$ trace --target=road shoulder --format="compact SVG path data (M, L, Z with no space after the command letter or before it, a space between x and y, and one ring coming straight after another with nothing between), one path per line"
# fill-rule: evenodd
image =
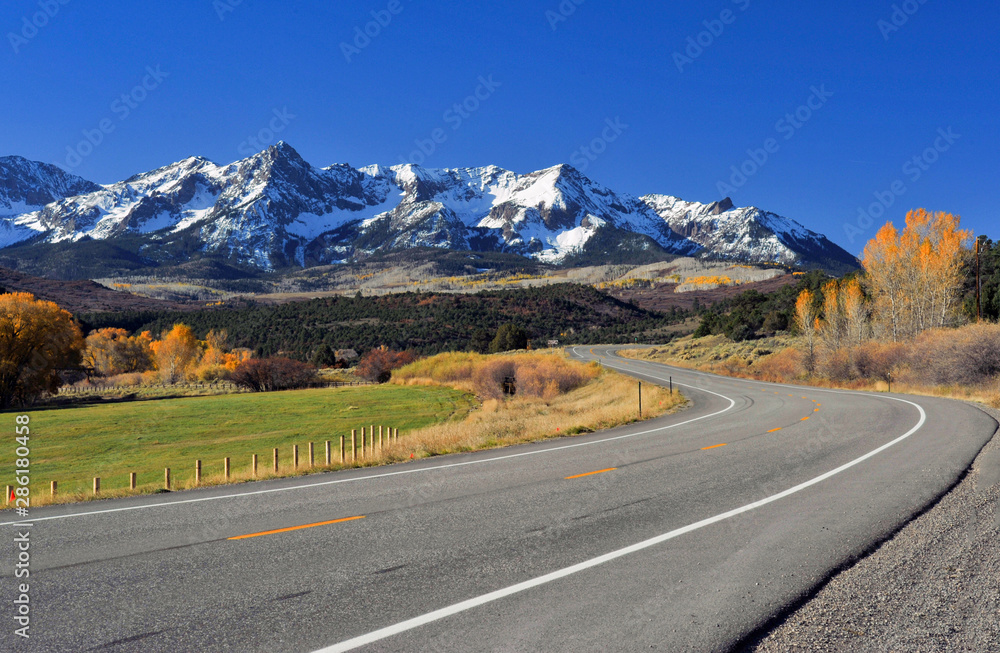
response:
M828 581L814 596L767 632L740 650L764 653L798 651L1000 651L1000 498L1000 437L995 436L977 456L968 474L945 496L870 554ZM999 421L1000 411L973 404Z

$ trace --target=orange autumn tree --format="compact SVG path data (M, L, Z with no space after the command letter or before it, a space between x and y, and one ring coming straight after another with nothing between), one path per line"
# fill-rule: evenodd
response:
M925 330L945 326L955 320L963 278L962 269L973 233L959 228L960 217L944 212L931 213L920 209L908 213L904 230L900 233L892 223L885 224L865 248L862 260L868 287L875 309L875 322L882 335L896 341L909 338Z
M153 367L152 337L148 331L132 337L126 330L118 328L103 328L89 334L86 338L86 347L83 359L84 365L103 377L138 372L145 372Z
M83 340L82 335L72 316L53 302L37 300L31 293L8 293L0 295L0 408L28 404L45 392L55 392L61 383L59 371L79 366Z
M201 344L194 335L190 327L183 324L175 324L171 330L164 333L161 339L152 343L151 347L154 355L155 363L161 379L165 383L175 383L184 379L188 372L198 360L201 350Z
M831 280L823 285L822 289L823 297L823 316L819 324L820 335L827 349L832 352L838 352L844 345L847 330L845 313L840 285L837 280Z
M228 342L228 333L224 329L220 331L211 331L207 334L204 344L204 352L193 373L200 381L213 381L223 378L227 378L243 361L248 360L252 357L252 351L244 348L231 349Z
M856 346L862 344L869 336L869 320L870 312L860 280L855 277L842 284L841 292L842 298L842 307L844 315L845 336L850 346Z
M796 302L794 316L795 325L805 339L806 349L806 357L805 364L807 371L811 373L815 367L815 346L817 329L818 313L814 294L809 289L805 289L799 295Z

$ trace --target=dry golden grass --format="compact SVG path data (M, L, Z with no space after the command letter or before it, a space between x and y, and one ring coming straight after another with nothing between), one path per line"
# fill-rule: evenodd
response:
M888 392L889 384L881 372L883 368L893 370L892 393L942 397L978 402L1000 408L1000 378L973 385L927 382L922 371L909 363L910 359L926 358L931 348L931 337L939 341L952 341L964 330L958 329L949 333L934 333L910 344L901 344L870 342L853 352L856 357L865 356L867 365L879 373L877 378L831 378L821 372L838 367L833 357L818 352L817 372L809 375L804 368L804 347L799 339L789 336L778 336L754 341L734 342L723 336L710 336L702 338L684 337L658 348L620 351L621 356L657 362L729 376L769 382L796 384L830 388L876 392ZM914 355L912 350L918 350L920 355Z
M463 421L430 427L408 434L405 440L384 452L383 456L388 463L406 458L485 449L608 428L638 420L637 382L612 371L602 369L595 363L586 364L566 359L562 354L543 352L504 354L489 356L467 353L443 354L419 361L394 372L393 382L403 384L442 384L476 393L485 400L481 409L472 413ZM679 395L673 395L658 386L647 385L643 391L643 418L656 416L675 409L687 401ZM517 397L504 400L496 390L501 379L508 374L516 378L518 390Z
M487 399L480 410L472 412L464 421L429 427L409 433L396 444L386 449L373 463L394 462L411 458L488 449L550 438L589 432L637 421L637 381L607 370L599 371L595 379L580 387L552 398L526 397L505 400ZM643 389L643 418L650 418L676 409L687 402L683 397L657 386L645 385Z

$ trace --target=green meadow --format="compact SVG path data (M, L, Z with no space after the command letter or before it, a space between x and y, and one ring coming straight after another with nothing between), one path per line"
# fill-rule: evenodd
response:
M192 485L196 460L201 459L203 482L221 481L224 457L230 457L232 474L235 480L249 478L252 453L258 455L260 477L270 474L273 448L279 448L281 475L296 472L292 468L292 445L299 445L300 473L307 466L308 442L315 442L317 464L324 463L324 441L332 440L334 462L339 462L339 436L374 425L399 429L401 442L408 431L465 417L477 404L471 395L443 387L382 385L245 394L237 394L98 404L30 411L30 473L33 504L49 502L50 480L58 481L58 493L63 499L80 498L91 492L93 477L100 477L102 494L128 488L129 472L136 472L139 490L150 491L163 487L164 468L170 467L174 490ZM12 485L15 453L14 416L22 413L6 412L1 419L9 425L9 446L0 448L0 465Z

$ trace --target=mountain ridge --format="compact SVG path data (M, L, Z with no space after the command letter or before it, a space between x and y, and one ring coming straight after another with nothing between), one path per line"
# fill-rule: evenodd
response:
M13 156L0 159L0 194L0 254L22 253L34 246L96 240L129 248L137 258L156 264L210 255L264 271L344 262L413 247L506 252L553 264L605 258L696 256L746 263L767 263L841 271L857 267L855 258L823 236L790 219L755 207L736 208L728 197L708 205L659 194L636 196L606 188L565 163L522 175L496 166L436 169L410 165L352 167L344 163L318 168L306 162L290 144L282 141L250 157L221 166L201 157L191 157L112 184L97 185L50 166ZM19 204L8 198L34 199Z

